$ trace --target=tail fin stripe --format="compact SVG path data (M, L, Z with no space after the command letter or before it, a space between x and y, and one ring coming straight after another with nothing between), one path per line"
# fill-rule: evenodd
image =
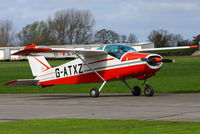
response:
M44 56L27 56L29 62L29 66L30 65L33 76L38 76L43 74L43 72L44 72L51 69L51 67L47 61L46 60Z
M51 68L38 59L35 57L33 58L35 59L39 62L44 66L47 68L41 72L43 72L49 69L51 69Z

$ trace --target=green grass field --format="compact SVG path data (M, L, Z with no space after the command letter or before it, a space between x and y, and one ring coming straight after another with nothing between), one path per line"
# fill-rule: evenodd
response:
M166 57L168 58L175 59L176 63L165 64L161 70L153 77L148 80L149 84L155 88L156 93L177 93L196 92L200 92L200 57L183 56L185 57ZM66 85L61 85L44 88L36 87L12 87L0 86L0 93L88 93L92 87L99 87L101 83L94 83L92 84L88 84ZM16 79L32 79L33 77L27 61L12 61L10 62L0 62L0 85L1 85L11 80ZM126 93L130 92L128 88L120 81L115 82L110 82L106 84L102 92L110 93L114 92L115 93ZM137 85L141 86L144 81L139 81L135 79L129 79L129 83L133 85ZM67 61L63 60L49 62L53 66L59 65Z
M200 122L180 122L158 121L146 121L124 120L107 120L85 119L37 119L35 120L30 120L18 121L6 122L0 123L0 133L3 134L69 134L102 134L100 133L107 134L192 134L199 134L200 132Z

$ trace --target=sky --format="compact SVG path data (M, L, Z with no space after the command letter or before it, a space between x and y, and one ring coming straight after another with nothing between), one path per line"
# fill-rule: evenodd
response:
M148 36L152 30L164 29L170 31L168 32L176 34L180 34L186 39L193 39L193 36L200 34L200 0L0 0L0 20L8 19L12 21L14 26L15 31L20 31L23 27L36 21L46 20L49 15L53 17L55 12L61 10L72 8L84 10L90 10L95 18L95 25L94 29L99 30L104 28L109 29L121 34L125 34L134 33L138 38L139 42L147 41Z

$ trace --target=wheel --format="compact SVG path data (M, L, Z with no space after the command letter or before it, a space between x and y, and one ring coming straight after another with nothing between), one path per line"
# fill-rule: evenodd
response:
M140 96L141 94L141 90L139 86L134 86L132 92L133 96Z
M98 97L99 96L99 92L98 88L92 88L90 91L90 96L94 98Z
M144 92L145 96L150 97L154 95L154 91L153 87L149 86L151 85L146 85L145 90L144 88Z

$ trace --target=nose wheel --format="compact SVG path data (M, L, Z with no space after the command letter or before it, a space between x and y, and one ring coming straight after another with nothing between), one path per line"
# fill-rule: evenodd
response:
M154 95L154 88L148 84L147 85L147 80L145 78L143 86L144 85L145 85L144 92L145 96L150 97Z
M144 90L144 92L145 96L150 97L154 95L154 88L151 86L147 84L146 83Z

